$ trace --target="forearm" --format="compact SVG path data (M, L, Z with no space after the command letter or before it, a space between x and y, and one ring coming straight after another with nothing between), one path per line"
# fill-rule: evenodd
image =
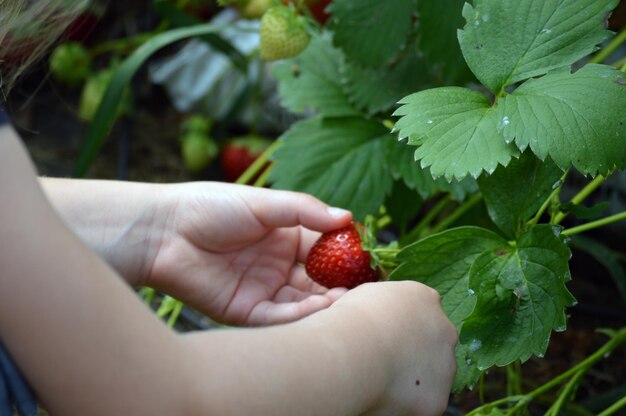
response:
M146 275L157 248L153 242L160 241L160 236L154 235L164 231L153 218L164 209L158 206L164 185L101 180L84 180L49 178L39 178L40 184L56 210L73 232L132 284L139 284Z
M45 406L54 414L135 414L178 414L187 401L182 396L182 389L169 386L185 385L185 375L179 363L183 356L179 340L137 298L124 282L63 225L44 198L22 149L16 141L3 138L0 142L0 188L5 196L0 219L0 336Z
M375 407L391 382L390 366L380 342L368 337L367 322L355 322L353 314L339 312L332 307L295 323L262 329L228 330L206 333L195 333L184 336L184 342L193 350L195 381L189 386L193 391L195 413L200 414L210 408L210 414L229 415L257 414L262 415L360 415Z

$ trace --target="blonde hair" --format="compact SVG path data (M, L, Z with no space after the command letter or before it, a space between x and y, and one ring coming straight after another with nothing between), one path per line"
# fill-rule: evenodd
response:
M17 77L27 68L44 55L49 48L63 33L69 24L82 12L88 7L90 0L0 0L0 71L0 87L6 92L14 83Z

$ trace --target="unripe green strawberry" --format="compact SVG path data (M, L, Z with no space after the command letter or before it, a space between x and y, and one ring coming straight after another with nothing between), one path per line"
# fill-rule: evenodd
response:
M307 46L310 40L310 37L305 28L306 24L306 18L297 15L292 9L281 6L271 7L262 17L260 29L260 58L267 61L273 61L295 56L302 52Z
M205 134L191 133L182 137L181 146L181 151L184 164L187 169L192 172L197 173L208 167L218 154L219 148L215 141Z
M200 114L193 114L188 117L182 122L181 127L181 131L183 136L193 133L197 133L201 134L208 135L211 129L212 125L212 121L208 118Z
M270 8L272 4L272 0L248 0L240 9L241 14L244 18L251 19L258 19L262 17L266 11Z
M113 68L107 68L96 73L90 76L84 84L80 99L78 110L78 116L85 121L91 121L95 115L105 94L113 76ZM118 107L116 117L122 113L127 114L132 111L132 106L130 90L126 89Z
M58 45L51 54L49 63L51 72L56 79L70 86L75 86L88 77L90 72L91 58L88 51L79 42L69 42Z

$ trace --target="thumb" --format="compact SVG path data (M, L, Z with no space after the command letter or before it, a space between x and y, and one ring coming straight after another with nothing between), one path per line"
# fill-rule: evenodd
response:
M280 191L265 189L259 189L260 193L249 205L258 221L265 226L270 228L289 227L301 225L312 230L323 232L330 231L348 225L352 218L352 212L336 207L331 207L313 196L303 193L287 191Z

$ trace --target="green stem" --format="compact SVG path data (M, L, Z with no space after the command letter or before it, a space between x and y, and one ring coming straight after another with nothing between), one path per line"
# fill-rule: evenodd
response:
M626 326L620 330L608 341L599 349L594 353L573 367L536 389L526 395L531 398L536 397L548 391L557 385L558 385L573 375L581 371L585 371L593 366L598 361L603 358L623 343L626 342Z
M445 197L438 201L436 205L431 209L426 214L420 221L403 239L410 242L415 241L420 237L423 230L427 228L436 217L438 215L442 212L444 208L450 204L452 200L450 195L445 196Z
M482 200L482 194L479 193L474 195L469 199L459 206L457 209L444 219L433 227L431 231L433 234L445 229L457 220L464 214Z
M597 415L598 416L609 416L615 414L615 412L625 407L626 407L626 397L623 397L623 398L619 400L609 407Z
M603 183L607 179L603 175L599 175L590 182L578 193L572 198L570 202L575 205L579 204L583 201ZM553 223L558 224L568 215L561 212L555 216Z
M175 324L179 317L183 307L183 303L182 302L177 300L173 306L173 309L168 320L167 325L169 328L173 328Z
M626 219L626 211L620 213L606 217L602 219L594 221L574 227L564 230L561 234L570 236L576 234L587 231L607 225L616 222Z
M626 341L626 327L624 327L614 333L608 341L604 345L591 355L573 367L532 391L524 395L510 396L504 398L479 407L470 412L467 416L477 414L488 408L493 408L498 405L517 401L516 405L509 410L505 415L512 415L522 408L528 405L528 403L537 397L542 395L571 377L581 372L585 372L596 363L614 350ZM626 405L620 403L620 407Z
M578 387L580 382L586 373L586 371L580 371L574 375L566 385L562 391L559 395L556 401L550 408L547 412L545 416L557 416L560 414L561 410L565 404L570 398Z
M236 181L237 184L247 184L253 177L257 175L269 160L272 155L280 145L282 143L278 140L275 140L248 168Z
M559 186L556 187L549 196L543 203L533 218L528 222L528 226L532 226L536 225L555 197L560 194L564 183L569 171L566 171L561 177Z
M601 63L617 49L620 45L626 41L626 27L619 34L613 38L611 42L598 52L590 61L590 63Z
M269 165L254 183L253 186L256 187L264 187L268 182L273 166L274 165Z

